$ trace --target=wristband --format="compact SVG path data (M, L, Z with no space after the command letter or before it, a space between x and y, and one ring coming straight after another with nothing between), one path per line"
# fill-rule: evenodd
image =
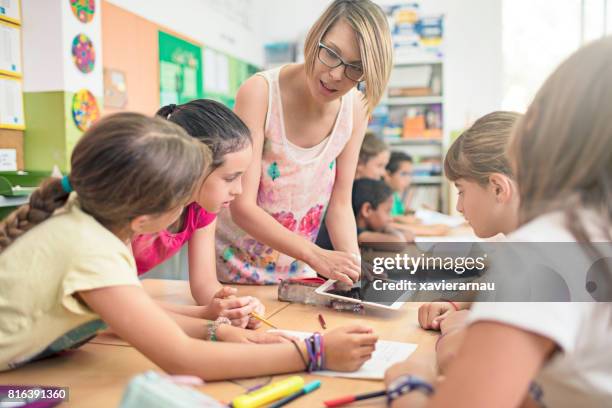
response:
M419 377L410 375L406 375L399 377L389 384L387 391L387 402L389 405L396 399L412 391L418 390L424 393L428 396L432 395L434 392L433 386Z
M208 329L207 334L208 332L207 339L210 341L217 341L218 339L216 335L219 326L223 324L227 324L231 325L231 321L226 317L219 317L213 322L209 322L207 325Z

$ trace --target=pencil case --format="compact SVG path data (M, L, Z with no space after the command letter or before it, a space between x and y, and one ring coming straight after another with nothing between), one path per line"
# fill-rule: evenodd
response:
M177 384L177 380L170 376L161 375L152 371L148 371L133 378L129 383L124 393L120 406L120 408L139 408L143 407L152 408L189 408L198 406L202 407L217 408L226 407L211 397L192 388L187 386ZM202 385L204 383L198 379Z
M293 278L281 280L281 281L278 287L278 300L282 301L307 304L322 306L328 306L330 302L329 299L314 292L321 285L325 283L325 279L316 277L317 278Z

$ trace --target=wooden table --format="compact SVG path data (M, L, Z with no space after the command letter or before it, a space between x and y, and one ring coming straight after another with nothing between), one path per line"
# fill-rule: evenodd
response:
M0 374L0 384L37 384L70 387L70 402L61 406L90 407L117 407L127 384L133 376L148 370L161 370L135 349L116 337L107 334L95 339L78 349L54 358L30 364L16 370ZM434 346L437 334L419 329L417 321L418 304L407 303L397 312L371 313L360 315L312 306L286 303L276 300L277 286L237 286L239 294L256 296L266 305L266 317L279 328L290 330L311 331L322 331L317 318L318 313L324 314L328 330L343 325L361 323L373 328L381 339L417 343L419 347L416 352L434 360ZM324 406L321 401L348 394L380 390L383 386L381 381L334 378L303 374L306 382L319 378L323 384L320 389L293 402L290 407L313 407ZM187 281L144 280L143 284L146 290L155 298L178 303L193 304ZM262 383L270 377L208 383L199 389L220 401L228 402L235 397L244 393L246 388ZM355 406L386 406L383 398L357 403ZM288 375L274 376L273 382ZM258 330L267 330L263 327Z

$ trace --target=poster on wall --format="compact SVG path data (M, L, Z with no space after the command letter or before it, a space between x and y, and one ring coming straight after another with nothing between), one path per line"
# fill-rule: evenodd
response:
M82 89L74 94L72 102L72 114L75 125L82 131L86 131L100 116L100 110L95 96L87 89Z
M161 105L186 103L191 100L203 97L202 72L202 52L200 46L187 41L162 31L158 31L159 55L160 97Z
M116 69L104 68L104 105L107 107L123 109L127 104L127 93L126 76L124 72Z
M0 76L0 128L11 129L16 129L23 130L25 127L22 88L22 84L20 79L9 77L4 77Z
M81 73L89 73L94 69L95 61L95 52L93 44L91 40L87 35L81 33L76 35L73 40L71 49L73 61Z
M95 0L69 0L70 2L71 9L76 18L83 23L88 23L93 20L95 12Z
M15 24L21 24L20 5L20 0L0 0L0 20L3 20L11 22Z
M21 56L21 32L19 27L0 21L0 74L15 76L19 77L22 75ZM2 0L0 0L0 4L2 4Z

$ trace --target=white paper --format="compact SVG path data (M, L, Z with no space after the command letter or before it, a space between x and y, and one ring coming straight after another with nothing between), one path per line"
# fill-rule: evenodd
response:
M0 77L0 128L4 125L9 126L24 126L24 121L23 102L21 81L13 79Z
M22 74L21 63L21 54L20 29L16 27L0 24L0 70L13 74L20 75Z
M0 149L0 171L17 171L17 153L15 149Z
M317 371L316 374L325 376L334 377L383 380L385 371L391 366L406 359L415 351L418 346L417 344L383 340L379 340L376 344L376 348L372 355L372 358L366 362L358 371L352 372L339 372L327 370L321 371ZM306 332L286 330L271 330L271 332L281 332L296 337L300 339L304 339L312 335L312 333Z
M434 211L426 209L418 209L414 215L417 218L425 225L441 224L446 225L452 228L457 227L465 223L465 219L461 216L452 216Z

